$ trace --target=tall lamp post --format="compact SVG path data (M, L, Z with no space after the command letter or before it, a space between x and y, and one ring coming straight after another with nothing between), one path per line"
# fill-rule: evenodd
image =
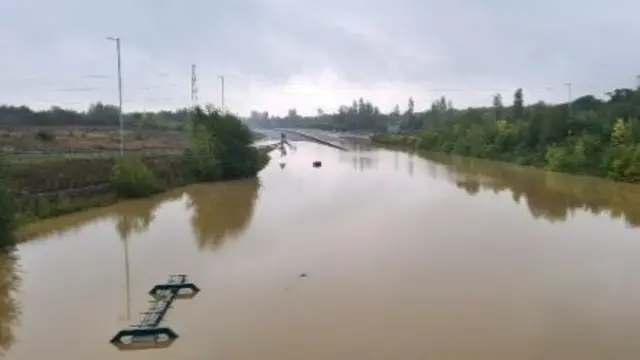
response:
M224 83L225 77L222 75L217 76L220 78L221 82L221 107L224 112L225 106L225 98L224 94L225 88L225 81Z
M121 62L121 54L120 37L107 37L107 40L113 41L116 43L117 57L118 86L119 108L119 115L120 137L120 154L123 155L124 151L124 144L123 123L122 100L122 85Z

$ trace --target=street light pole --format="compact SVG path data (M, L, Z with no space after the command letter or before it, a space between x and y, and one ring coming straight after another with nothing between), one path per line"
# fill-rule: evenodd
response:
M225 105L224 101L225 99L224 95L225 87L224 79L225 79L223 75L219 75L219 77L221 81L221 107L224 112Z
M118 83L119 108L119 115L120 137L120 155L123 155L124 151L124 140L123 127L122 96L122 85L121 62L121 52L120 37L107 37L107 39L116 42L117 58Z

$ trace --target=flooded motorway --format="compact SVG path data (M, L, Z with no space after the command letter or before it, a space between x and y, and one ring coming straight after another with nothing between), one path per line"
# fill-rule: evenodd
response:
M593 179L549 173L497 163L432 154L416 155L367 147L346 153L317 144L300 142L282 163L277 153L258 179L188 187L140 201L131 201L38 223L23 230L24 241L13 256L0 258L0 358L12 360L53 359L125 359L324 360L331 359L538 360L639 359L640 350L640 187ZM121 352L107 341L121 328L138 323L149 306L149 289L172 274L186 274L202 291L193 299L176 301L163 322L181 336L169 348ZM323 162L321 169L310 166L315 159Z

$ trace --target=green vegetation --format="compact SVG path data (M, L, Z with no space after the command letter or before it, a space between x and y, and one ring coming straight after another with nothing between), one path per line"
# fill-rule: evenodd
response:
M0 125L7 126L91 126L119 125L119 111L117 106L99 103L91 105L84 113L58 107L42 111L35 111L25 106L0 106ZM124 114L123 120L127 128L134 127L149 129L167 129L182 130L189 117L189 110L181 109L174 112L169 111L151 112L134 112ZM50 132L42 131L38 135L43 141L52 141L54 138Z
M505 106L499 93L494 96L491 106L465 109L455 109L450 100L442 97L432 103L428 111L416 112L413 98L408 99L406 110L402 112L397 104L389 114L382 113L377 106L363 99L356 100L349 106L341 106L337 113L328 114L319 109L315 116L299 116L294 108L284 117L274 117L265 112L254 111L248 121L251 126L262 128L293 127L304 128L318 128L326 130L375 132L374 141L381 144L408 146L415 149L421 149L508 162L539 167L554 171L591 175L627 182L640 182L640 89L619 88L607 93L604 100L588 95L563 104L549 104L541 102L525 107L525 95L522 89L515 90L512 104Z
M117 195L123 198L136 198L149 196L159 190L156 179L152 171L138 158L126 156L122 156L117 159L114 166L111 180L113 188Z
M554 171L591 175L625 182L640 182L640 102L640 90L618 89L608 94L608 100L599 100L592 96L584 96L569 104L551 105L540 103L524 107L522 89L515 91L513 106L504 107L499 96L495 96L493 107L461 110L455 110L442 99L434 104L431 110L423 114L418 126L404 128L408 131L403 134L377 134L371 139L380 144L400 145L473 157L484 158L540 167Z
M362 98L353 101L351 105L346 105L340 106L337 113L333 114L325 113L322 109L318 109L316 116L307 117L299 115L295 109L290 109L286 117L270 116L268 112L262 112L252 111L250 116L247 121L248 125L252 127L269 129L274 128L316 128L324 130L353 131L361 130L378 131L385 131L388 124L392 124L400 120L402 116L398 105L391 114L383 114L378 107L369 102ZM412 106L412 99L410 99L410 106Z
M194 181L201 182L244 178L254 176L260 169L260 156L258 150L252 146L253 136L250 130L237 118L231 114L222 112L213 108L202 109L198 108L194 112L190 132L189 146L185 154L185 171L187 176Z
M10 183L9 168L6 161L4 159L0 159L0 248L4 249L13 242L13 232L16 226L16 211L15 202L10 189Z
M96 207L106 206L114 203L119 199L114 192L101 193L79 198L63 197L54 201L47 200L46 198L41 198L31 207L22 211L17 211L15 223L19 226L29 224L35 221L64 215Z
M267 149L259 150L252 146L253 134L237 117L212 108L202 109L196 108L191 117L192 122L189 127L188 146L183 154L162 154L150 156L135 156L84 158L54 158L50 160L9 162L0 163L0 244L11 244L15 224L81 210L92 206L109 204L120 198L131 198L146 197L161 190L182 185L191 182L205 182L253 177L268 161Z

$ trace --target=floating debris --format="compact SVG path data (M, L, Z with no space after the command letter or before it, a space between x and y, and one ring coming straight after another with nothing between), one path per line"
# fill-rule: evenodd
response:
M314 168L318 168L322 166L322 162L320 161L314 161L312 164Z

